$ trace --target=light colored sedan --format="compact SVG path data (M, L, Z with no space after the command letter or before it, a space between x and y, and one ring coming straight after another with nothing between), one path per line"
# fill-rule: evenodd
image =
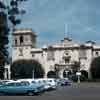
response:
M8 83L1 86L0 87L0 93L7 94L24 94L33 95L39 92L39 87L35 86L37 85L31 84L28 82L8 82Z

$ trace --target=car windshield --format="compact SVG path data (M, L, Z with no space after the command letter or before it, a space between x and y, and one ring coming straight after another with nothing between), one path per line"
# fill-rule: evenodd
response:
M9 81L0 81L0 85L3 85Z

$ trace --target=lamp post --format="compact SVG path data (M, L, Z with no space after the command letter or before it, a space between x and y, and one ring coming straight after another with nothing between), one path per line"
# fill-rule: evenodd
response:
M81 72L77 71L79 72L76 72L76 74L78 78L77 83L80 84L80 80Z
M33 80L34 78L34 68L32 72L33 72L32 75Z

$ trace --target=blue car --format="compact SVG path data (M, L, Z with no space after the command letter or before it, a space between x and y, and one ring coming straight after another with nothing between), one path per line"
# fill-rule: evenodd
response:
M29 82L9 82L1 86L0 87L0 93L5 94L27 94L31 96L35 94L39 93L40 86L39 88L38 86L34 84L30 84Z
M65 78L56 80L57 81L57 85L60 86L64 86L71 85L73 83L68 79L63 79Z

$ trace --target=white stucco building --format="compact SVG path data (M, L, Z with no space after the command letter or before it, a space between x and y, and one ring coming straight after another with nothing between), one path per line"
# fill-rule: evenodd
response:
M59 76L62 77L63 77L63 74L62 74L64 70L71 70L72 63L73 64L76 60L76 62L80 62L80 70L84 70L88 72L89 74L90 65L93 58L99 56L100 54L100 46L99 46L95 44L91 41L87 41L86 43L80 44L75 42L68 38L64 38L63 40L59 41L59 43L55 43L54 45L50 45L44 46L41 48L36 48L36 37L37 35L30 29L18 29L13 33L13 37L12 54L12 62L14 62L20 59L34 59L41 63L45 71L45 73L44 77L46 77L49 71L54 71L56 67L56 69L59 69Z

